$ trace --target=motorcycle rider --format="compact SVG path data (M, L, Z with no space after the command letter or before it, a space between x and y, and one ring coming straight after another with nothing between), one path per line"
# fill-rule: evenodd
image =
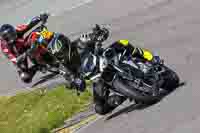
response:
M22 60L22 58L20 58L24 53L26 51L30 48L30 45L25 41L27 41L24 35L40 22L42 21L46 21L48 17L49 16L45 13L44 13L32 18L31 21L26 24L22 24L18 25L15 27L10 24L3 24L0 28L0 47L3 54L13 63L16 68L19 75L19 76L24 83L29 83L31 82L33 77L35 74L40 68L39 66L35 64L31 67L29 69L28 65L28 61L27 58Z
M93 98L95 105L95 109L97 113L101 114L105 114L111 111L126 100L126 98L122 96L114 94L111 94L105 86L103 81L98 81L93 83ZM123 53L126 49L127 56L131 55L131 57L136 59L140 59L144 61L156 62L158 59L158 57L153 55L151 52L145 49L137 47L132 44L127 40L119 40L110 45L109 47L115 50L117 54L118 53ZM92 33L88 33L82 34L78 41L77 42L78 45L80 50L78 51L83 51L88 47L93 49L94 48L92 44L93 43L96 41L100 41L101 43L107 39L109 35L109 30L104 27L99 27L101 26L97 25L92 29ZM89 52L84 52L87 53Z
M28 38L23 36L32 29L38 24L41 22L44 23L47 21L49 14L47 13L43 13L39 15L41 16L37 16L31 19L31 21L26 24L18 25L15 29L15 27L9 24L3 24L0 28L0 47L3 54L13 63L16 68L19 75L19 76L24 83L29 83L33 80L32 79L38 70L43 71L43 69L47 69L45 67L33 62L33 66L29 67L28 62L28 54L32 54L29 52L33 50L31 43L49 43L45 39L41 39L40 33L36 31L31 31L31 35L30 38L32 38L28 41L29 36ZM80 78L77 71L78 70L79 62L79 56L77 52L75 47L70 44L72 44L69 39L62 34L60 34L60 36L64 42L70 49L66 55L69 55L68 60L66 60L66 63L68 67L68 70L66 67L66 76L65 74L66 79L70 82L71 87L75 87L77 89L81 91L84 91L85 87L85 81Z
M29 67L28 62L28 56L26 55L30 54L29 52L33 49L31 46L32 43L43 43L40 38L39 32L35 31L31 31L31 41L29 42L27 37L23 36L34 27L41 22L46 22L48 18L49 14L45 13L42 14L39 15L41 16L37 16L31 19L31 21L26 24L19 25L15 27L10 24L3 24L0 28L0 47L3 54L13 63L16 68L19 75L19 76L24 83L30 83L32 80L37 71L43 69L43 68L44 67L37 64L32 65L34 66ZM75 48L71 46L71 50L73 53L69 59L73 58L72 62L71 60L67 62L69 67L71 67L67 72L66 76L70 81L71 85L82 91L85 89L85 82L79 78L75 71L76 67L74 67L74 63L75 64L79 65L74 58L75 53L77 53L77 52L73 52ZM69 39L63 35L60 36L66 41L66 45L71 44ZM45 41L44 38L42 41ZM76 55L78 58L77 54Z

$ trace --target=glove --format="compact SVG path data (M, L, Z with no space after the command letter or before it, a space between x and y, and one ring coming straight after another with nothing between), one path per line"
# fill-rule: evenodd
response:
M155 64L159 64L161 61L160 57L158 56L154 56L153 59L152 63L153 62Z
M72 86L76 88L78 90L82 92L85 90L86 86L86 85L85 81L79 78L75 78L72 83Z
M47 13L44 13L40 14L40 17L41 21L46 22L48 18L49 14Z

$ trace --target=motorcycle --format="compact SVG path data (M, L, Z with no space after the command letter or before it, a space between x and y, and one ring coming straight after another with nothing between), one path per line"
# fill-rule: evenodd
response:
M94 82L103 81L106 86L105 88L115 93L123 96L128 99L133 100L144 103L149 103L157 101L161 99L164 93L168 92L177 87L179 83L179 79L178 75L164 64L164 60L160 59L155 63L150 62L132 58L131 55L127 57L127 53L126 49L123 53L117 54L111 47L103 48L101 43L97 39L95 43L95 47L93 51L90 50L84 58L81 64L81 71L84 78L90 80Z

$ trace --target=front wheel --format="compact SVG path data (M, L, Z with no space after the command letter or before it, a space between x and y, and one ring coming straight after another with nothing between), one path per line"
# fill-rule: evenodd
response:
M105 90L105 85L103 81L101 80L97 81L99 82L94 82L93 85L93 100L95 104L95 107L94 108L96 113L101 114L99 115L104 115L108 113L112 110L110 106L107 103L107 98L109 94L107 93L109 92Z

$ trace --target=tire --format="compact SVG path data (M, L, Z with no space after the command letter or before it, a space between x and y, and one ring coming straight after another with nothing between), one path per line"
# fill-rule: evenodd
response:
M109 94L108 93L110 92L105 92L104 89L104 83L101 79L100 81L93 83L93 98L95 105L95 107L94 108L96 113L102 115L104 115L110 112L110 110L111 112L113 108L107 104L107 98Z
M96 103L94 108L96 113L101 115L105 115L107 113L104 108L103 104L98 103L97 105Z
M172 91L173 90L177 87L179 86L180 80L176 72L175 72L169 68L165 66L166 71L163 76L164 80L164 85L163 83L162 88L168 91Z
M95 111L97 114L104 115L112 111L114 108L110 107L109 105L105 103L106 104L100 103L96 103L95 106Z

